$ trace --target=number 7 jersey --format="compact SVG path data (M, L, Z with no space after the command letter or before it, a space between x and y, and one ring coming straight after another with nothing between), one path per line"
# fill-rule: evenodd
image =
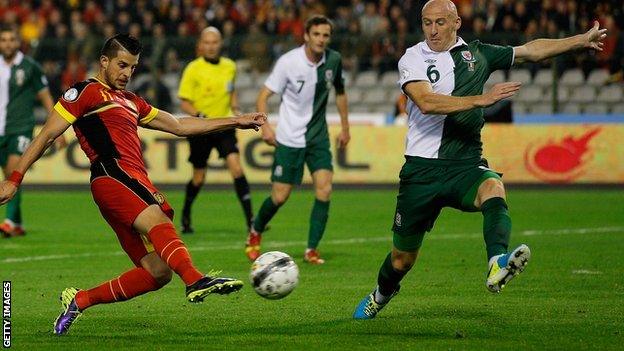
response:
M467 45L459 36L457 43L447 51L437 52L430 49L424 40L407 50L399 62L399 84L402 90L407 83L415 81L426 81L432 84L433 93L454 96L472 96L482 94L484 85L492 72L501 69L508 69L513 65L514 53L513 47L484 44L478 41L474 41ZM408 115L408 131L405 155L432 159L452 159L463 160L480 158L482 153L481 130L484 124L483 109L479 108L445 115L423 114L415 103L408 97L407 109Z
M339 53L330 49L326 50L322 59L317 63L312 62L306 57L305 46L301 46L286 53L279 58L264 85L273 92L281 95L282 100L279 109L279 117L276 134L278 143L291 147L300 148L328 141L328 135L326 117L326 109L329 93L333 85L336 90L336 94L344 94L344 81L342 75L341 57Z

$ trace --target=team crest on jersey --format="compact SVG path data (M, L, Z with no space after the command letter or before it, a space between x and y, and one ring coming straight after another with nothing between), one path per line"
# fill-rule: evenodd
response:
M467 63L468 67L468 71L474 71L475 69L475 64L476 60L473 55L470 51L462 51L461 54L463 60Z
M16 83L18 86L22 86L24 84L25 80L25 74L24 70L20 68L15 71L15 77Z
M325 73L325 77L326 81L330 82L331 81L333 80L333 71L331 70L326 70Z
M154 198L158 203L160 205L164 204L165 200L165 198L163 194L159 192L154 192L153 195Z
M473 54L469 51L462 51L461 54L464 61L469 62L475 62L475 60Z
M72 102L76 100L78 96L78 90L75 88L69 88L63 95L63 99L68 102Z

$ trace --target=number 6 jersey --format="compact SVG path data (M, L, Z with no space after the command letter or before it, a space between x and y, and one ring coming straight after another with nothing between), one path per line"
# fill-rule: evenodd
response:
M399 62L399 84L402 90L408 82L425 81L431 83L434 93L455 96L472 96L482 94L484 85L492 72L501 69L509 69L513 63L514 53L513 47L484 44L475 40L468 45L458 36L457 43L447 51L437 52L430 49L425 40L406 50ZM407 109L408 115L408 132L406 140L406 155L432 159L475 159L481 157L482 147L480 132L484 124L483 109L479 108L445 115L423 114L415 103L408 97Z

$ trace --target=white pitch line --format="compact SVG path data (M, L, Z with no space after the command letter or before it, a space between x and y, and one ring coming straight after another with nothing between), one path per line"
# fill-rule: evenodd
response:
M525 230L515 234L525 236L550 235L585 234L597 234L624 233L624 227L598 227L594 228L570 228L546 230ZM6 258L0 261L2 263L15 263L35 261L44 261L51 260L120 255L124 255L124 251L116 251L112 252L97 252L73 254L44 255L38 256L16 257ZM362 244L380 242L391 242L392 238L391 234L381 237L338 239L328 240L323 241L323 245L335 245ZM433 234L427 234L427 240L444 240L470 238L478 238L482 237L482 233ZM234 244L207 246L197 246L189 247L189 251L207 251L242 250L244 247L242 242ZM263 246L266 248L279 248L306 245L307 241L269 241Z
M599 275L604 273L600 271L594 271L582 269L578 270L573 270L572 273L575 274L595 275Z

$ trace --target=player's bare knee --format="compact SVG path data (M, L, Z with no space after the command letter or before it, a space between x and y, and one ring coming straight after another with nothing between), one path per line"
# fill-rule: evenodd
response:
M278 192L273 194L272 195L272 199L275 205L281 206L282 205L288 200L290 193L291 192Z
M332 191L332 185L333 184L329 183L328 184L324 184L316 188L315 191L316 198L323 201L329 201Z
M505 190L503 182L499 179L495 178L489 178L482 183L479 187L478 192L478 204L479 206L488 199L495 197L500 197L505 199Z
M205 180L205 173L199 174L197 174L197 173L193 175L192 181L193 185L198 186L200 186L204 184Z

